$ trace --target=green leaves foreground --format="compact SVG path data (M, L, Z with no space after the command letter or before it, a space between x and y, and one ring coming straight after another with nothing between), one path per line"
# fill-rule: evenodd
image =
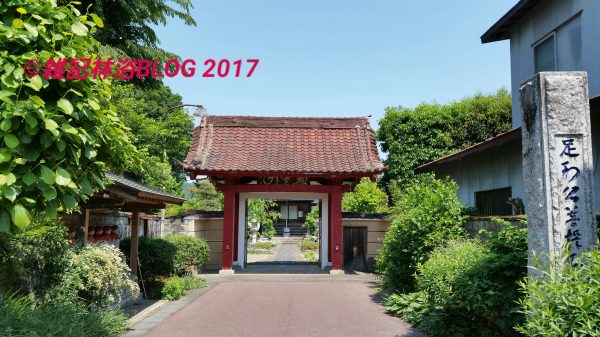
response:
M126 133L126 128L117 115L110 103L111 93L109 81L90 78L86 80L44 79L40 74L30 78L24 74L24 64L31 60L39 60L42 64L50 58L97 58L98 42L90 36L103 24L97 16L80 13L73 5L61 6L50 0L8 1L0 2L0 228L0 232L15 231L30 224L32 211L44 213L52 218L58 211L67 212L77 207L79 203L93 194L95 188L102 186L103 172L107 167L121 168L121 163L132 163L131 167L136 165L136 152Z

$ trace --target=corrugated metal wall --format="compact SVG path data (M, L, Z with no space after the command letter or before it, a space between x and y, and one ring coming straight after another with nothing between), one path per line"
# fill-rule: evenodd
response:
M521 125L520 103L518 90L522 82L534 75L534 62L533 45L553 31L570 20L581 12L582 42L582 69L557 69L561 70L582 70L588 72L590 83L590 95L600 94L600 42L600 0L548 0L543 2L531 11L530 15L526 16L520 23L516 25L511 38L511 80L513 104L513 126L517 127ZM564 51L557 49L558 59Z
M465 205L471 207L475 207L475 192L508 187L512 188L512 196L524 199L524 192L522 172L521 142L518 140L506 144L501 147L476 154L454 163L444 165L435 170L437 178L444 178L448 176L455 180L459 186L458 195L461 202Z

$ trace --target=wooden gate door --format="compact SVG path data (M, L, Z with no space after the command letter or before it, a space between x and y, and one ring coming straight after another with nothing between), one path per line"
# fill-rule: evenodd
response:
M367 236L367 227L343 227L343 245L344 269L349 270L366 271L366 258Z

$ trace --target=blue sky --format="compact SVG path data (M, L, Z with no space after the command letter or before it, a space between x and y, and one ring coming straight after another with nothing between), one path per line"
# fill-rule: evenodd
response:
M212 115L300 116L356 116L373 115L372 122L375 128L386 106L401 105L411 107L425 101L449 102L479 92L492 92L502 87L510 88L509 46L507 41L481 45L479 37L514 4L517 0L414 0L364 1L350 0L204 0L196 1L193 14L198 26L186 26L179 20L170 20L167 26L156 28L163 48L179 55L184 59L191 58L200 63L207 59L238 59L257 58L261 61L251 78L202 78L200 68L192 79L179 76L165 80L166 84L182 96L185 104L203 104Z

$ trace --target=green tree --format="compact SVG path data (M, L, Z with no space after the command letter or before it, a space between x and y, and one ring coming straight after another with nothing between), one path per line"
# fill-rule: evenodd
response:
M387 211L388 195L378 187L376 183L372 182L369 178L363 178L356 186L353 192L345 193L343 199L343 207L344 211L357 212L383 212Z
M158 0L131 0L125 1L103 0L80 0L78 6L82 12L91 6L92 10L103 20L106 28L96 34L96 39L103 44L114 48L130 57L148 59L159 59L163 60L175 56L159 48L159 40L152 26L166 25L168 18L179 18L187 25L197 25L190 14L193 4L191 0L176 0L172 1ZM66 4L70 0L60 0Z
M142 181L154 187L177 193L181 191L181 184L185 179L186 175L179 164L184 161L191 142L193 123L193 118L181 108L168 109L182 104L181 96L173 93L170 88L161 82L157 82L143 87L126 84L118 84L113 87L115 106L119 114L131 132L134 144L139 148L147 150L146 172L142 174ZM169 172L177 183L171 179L163 177L166 169L165 162L169 167ZM155 186L154 181L161 182L164 178L169 180ZM176 192L170 188L175 185Z
M103 186L103 173L106 168L124 168L135 169L139 162L136 151L127 134L127 129L110 104L111 88L109 80L89 78L85 81L46 80L40 75L29 77L24 75L23 64L31 59L46 60L59 57L96 59L101 56L97 54L99 43L91 36L103 22L94 14L82 14L71 5L59 6L49 0L0 1L0 119L0 233L26 227L31 221L30 211L42 212L49 217L55 217L58 210L66 212L78 207L78 203L93 195L94 189Z
M320 214L319 208L318 206L314 208L306 215L305 221L301 227L306 228L311 236L315 236L317 230L319 226L319 222Z
M219 191L207 180L201 180L194 185L196 186L189 190L191 198L185 201L182 206L174 205L168 205L166 212L166 216L183 216L189 211L193 210L214 211L218 211L223 209L223 194Z
M419 176L397 195L396 203L392 209L391 224L384 238L384 244L376 261L378 271L383 275L383 285L386 289L408 291L413 290L417 266L427 261L430 253L435 247L441 245L450 240L464 236L463 224L466 218L462 214L462 205L456 194L458 187L456 183L448 179L444 180L436 180L433 174L424 174Z
M248 220L256 219L260 223L261 229L261 235L266 237L271 238L276 234L275 230L274 225L280 218L280 214L278 210L276 210L278 205L275 201L266 199L250 199L248 202Z
M387 186L392 180L397 180L401 186L411 181L415 174L414 168L443 156L458 151L501 133L507 131L511 128L511 97L507 89L502 89L493 94L477 94L449 104L423 103L412 109L400 106L386 108L384 117L379 123L377 137L380 142L382 150L388 154L384 162L388 167L381 182Z

